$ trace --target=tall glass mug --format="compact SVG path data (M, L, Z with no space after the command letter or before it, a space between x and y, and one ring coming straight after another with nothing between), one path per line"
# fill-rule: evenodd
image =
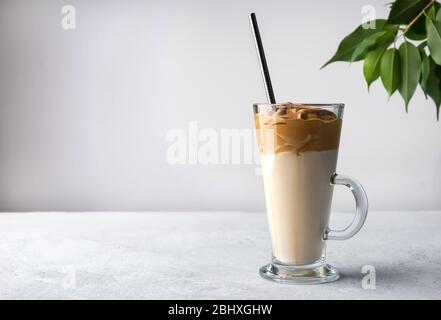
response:
M344 104L302 104L286 103L284 104L253 104L254 113L263 174L267 214L272 243L272 261L260 269L260 275L266 279L281 282L305 284L335 281L339 278L339 273L335 268L327 264L325 258L325 244L327 240L346 240L355 235L364 224L368 210L368 199L361 185L355 179L335 173L338 154ZM331 230L328 225L334 185L343 185L349 188L355 197L356 207L355 218L349 226L341 230Z

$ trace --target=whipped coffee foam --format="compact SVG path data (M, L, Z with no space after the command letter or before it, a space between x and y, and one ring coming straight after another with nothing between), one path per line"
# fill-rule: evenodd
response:
M266 112L262 112L255 115L256 128L258 135L260 151L263 153L277 153L287 151L294 152L298 154L310 151L318 151L338 149L340 136L341 122L333 112L324 109L303 107L293 104L287 103L285 108L280 108L275 112L270 110Z
M288 264L304 265L313 263L320 259L324 248L323 235L328 224L333 190L330 180L336 166L341 126L341 120L332 112L324 109L299 107L291 104L286 104L287 108L280 108L276 111L262 112L255 115L262 165L268 219L272 241L273 254L280 262Z

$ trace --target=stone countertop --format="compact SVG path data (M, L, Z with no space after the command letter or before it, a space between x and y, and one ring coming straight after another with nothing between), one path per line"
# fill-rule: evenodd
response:
M341 279L334 283L298 286L274 283L261 279L258 273L259 267L268 262L270 254L270 241L265 213L231 212L157 212L135 213L118 212L102 213L87 212L81 213L0 213L0 299L424 299L441 299L441 212L422 212L370 212L363 230L352 239L345 241L328 241L328 261L342 272ZM375 289L362 289L363 266L373 266L375 270ZM332 219L333 226L342 226L351 220L352 214L334 213Z

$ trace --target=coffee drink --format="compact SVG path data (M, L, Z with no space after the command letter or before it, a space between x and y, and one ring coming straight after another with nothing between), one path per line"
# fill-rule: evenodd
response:
M311 108L306 105L287 103L275 108L268 108L264 110L255 111L255 120L259 147L261 158L268 221L271 233L273 254L274 258L282 264L303 265L313 264L321 258L324 248L324 236L329 220L333 189L330 178L335 174L342 121L334 112L318 107Z

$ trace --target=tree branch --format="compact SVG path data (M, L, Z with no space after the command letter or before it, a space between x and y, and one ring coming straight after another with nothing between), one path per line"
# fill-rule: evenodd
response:
M425 11L429 9L430 7L436 3L436 0L432 0L429 4L428 3L419 14L408 24L401 35L404 36L410 29L418 20L421 16L425 14Z

